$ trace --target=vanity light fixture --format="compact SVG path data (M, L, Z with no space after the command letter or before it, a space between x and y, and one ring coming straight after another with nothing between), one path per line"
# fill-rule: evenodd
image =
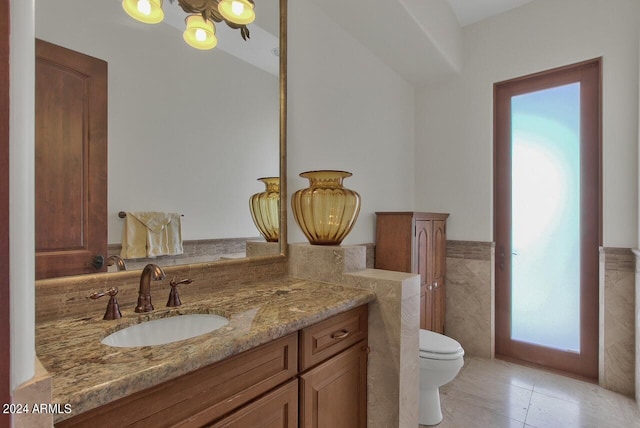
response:
M182 36L186 43L195 48L204 50L213 49L217 44L214 22L225 22L230 28L239 29L244 40L249 39L249 32L247 25L255 20L254 4L253 0L168 0L172 3L176 1L183 11L189 15L185 18L186 28ZM126 13L140 22L152 24L161 22L165 16L162 8L163 0L122 0L122 6Z

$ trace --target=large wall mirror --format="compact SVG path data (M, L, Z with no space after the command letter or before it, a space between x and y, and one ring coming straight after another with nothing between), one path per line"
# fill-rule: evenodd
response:
M229 28L225 23L216 23L217 48L205 51L194 49L185 43L182 36L186 15L175 1L164 0L165 19L162 23L150 25L133 20L122 8L122 0L35 0L35 30L37 38L106 61L108 65L108 233L109 254L119 254L124 224L119 212L154 211L181 213L185 254L181 257L159 257L152 262L166 266L226 260L247 257L245 242L261 241L260 233L252 221L249 205L251 195L266 190L260 177L278 177L285 183L286 120L286 0L255 0L256 21L249 25L250 39L243 41L240 31ZM286 250L286 230L281 232L280 241L255 254L261 257L282 257ZM286 224L286 191L280 202L280 225ZM150 260L127 260L128 270L138 269Z

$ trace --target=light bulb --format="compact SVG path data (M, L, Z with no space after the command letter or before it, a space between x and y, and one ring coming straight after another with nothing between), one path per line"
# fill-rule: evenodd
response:
M255 16L253 0L219 0L218 7L218 11L227 22L233 23L239 25L247 25L253 22L255 18Z
M164 13L162 9L163 0L122 0L122 7L129 16L141 22L149 24L155 24L161 22L164 17Z
M238 1L233 1L232 4L232 12L237 15L240 16L244 11L244 4Z
M149 1L150 0L138 0L137 4L137 8L139 12L147 16L151 14L151 5Z
M195 39L200 42L206 41L207 35L204 29L199 28L195 30Z

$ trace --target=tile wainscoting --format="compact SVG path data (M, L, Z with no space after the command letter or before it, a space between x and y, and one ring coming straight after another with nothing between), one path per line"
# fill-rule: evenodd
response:
M446 309L445 334L459 341L465 350L466 355L487 358L493 357L494 345L494 312L493 266L494 244L489 242L455 241L447 240L446 277Z
M631 249L622 248L600 247L600 320L599 381L600 385L610 390L629 396L634 396L635 392L635 328L635 258Z
M640 303L636 297L635 302L635 397L638 407L640 407ZM633 252L635 256L635 295L640 296L640 249L634 249Z
M160 263L163 267L179 265L211 262L221 260L228 260L254 256L275 255L280 254L279 243L267 243L260 237L243 238L208 239L200 240L184 240L183 245L183 254L171 256L160 256L152 258L126 259L127 270L143 269L149 263ZM120 244L108 244L107 255L120 255L122 247ZM116 267L111 265L108 272L116 272Z
M636 382L640 383L640 368L636 368L636 334L636 317L640 323L640 305L635 305L636 285L640 279L636 259L640 257L640 252L633 253L631 249L603 247L600 251L600 344L600 359L599 384L605 388L630 396L636 393ZM460 342L469 356L491 358L494 353L494 280L493 271L495 250L493 242L449 241L447 243L447 310L445 333Z

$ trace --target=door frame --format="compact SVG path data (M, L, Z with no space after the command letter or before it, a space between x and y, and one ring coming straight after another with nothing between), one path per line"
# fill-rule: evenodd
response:
M602 213L603 207L602 184L602 57L589 60L493 84L494 86L494 241L496 245L495 260L495 350L496 356L534 364L574 374L578 376L593 379L598 378L599 296L599 248L602 244ZM511 263L507 261L512 252L511 245L511 112L510 101L512 96L577 81L581 82L580 160L581 212L581 252L580 256L581 288L581 353L574 355L529 344L523 347L523 342L512 341L510 337L511 329ZM583 144L585 136L592 139L588 145ZM585 210L585 206L598 208ZM509 212L503 218L499 215ZM597 99L584 99L593 96ZM588 235L585 230L592 231Z
M0 299L6 303L5 308L9 308L10 296L10 273L9 262L10 252L9 241L9 137L10 101L9 97L10 83L10 0L1 0L0 5L0 63L0 73L2 77L0 85L0 261ZM0 399L4 403L11 403L11 396L10 369L11 365L10 340L10 310L2 310L0 314L0 382L1 386ZM0 426L10 426L11 416L3 414L0 417Z

